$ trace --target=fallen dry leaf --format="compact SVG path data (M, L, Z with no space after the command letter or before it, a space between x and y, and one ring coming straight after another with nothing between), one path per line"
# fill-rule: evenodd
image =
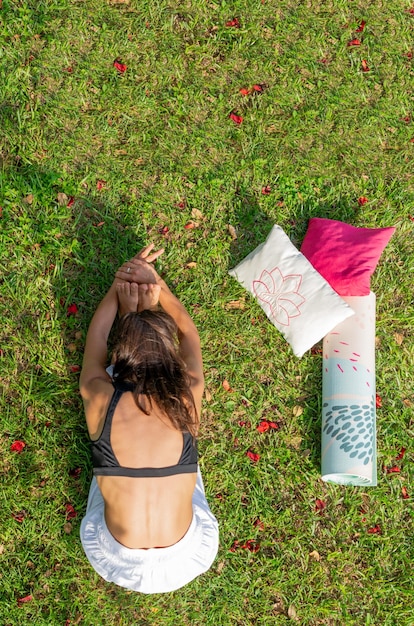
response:
M235 227L230 224L228 224L227 227L229 233L233 241L236 240L237 240L237 233Z
M185 267L189 269L193 269L193 268L197 267L197 263L195 262L189 262L185 264Z
M289 606L288 611L288 617L292 620L297 621L298 618L296 610L294 605L293 604Z
M315 561L320 562L321 558L319 553L315 550L313 550L310 554L309 552L309 557L310 557L315 560Z
M66 534L70 534L72 531L72 524L70 522L66 522L64 525L64 531Z
M32 204L34 199L34 198L33 194L29 194L24 198L24 202L27 204Z
M303 413L303 407L302 407L298 405L293 407L292 413L294 417L298 417L302 415Z
M230 385L228 381L225 378L222 383L222 386L225 391L232 392L233 390Z
M205 400L208 402L210 402L212 398L211 392L206 388L205 388L204 392Z
M58 203L60 206L64 206L67 205L68 201L68 197L65 193L61 192L60 191L57 195L57 199Z
M245 301L243 300L235 300L228 302L225 307L227 310L238 309L242 309L242 311L245 307Z
M398 346L402 345L402 344L404 340L404 335L403 335L400 333L394 333L394 339Z
M202 213L199 209L195 208L193 208L191 212L191 216L196 219L201 220L205 219Z

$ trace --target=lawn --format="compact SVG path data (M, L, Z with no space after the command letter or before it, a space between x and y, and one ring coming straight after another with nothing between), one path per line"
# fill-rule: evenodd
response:
M305 626L414 626L414 598L411 572L413 557L414 314L413 45L414 6L407 1L271 0L204 2L200 0L0 0L0 265L0 442L2 455L0 501L0 622L6 626L269 626L295 623ZM91 568L80 546L79 531L91 477L91 465L78 382L84 339L91 316L119 265L148 242L167 248L157 267L193 316L202 339L206 385L199 450L208 499L220 525L220 552L210 571L181 590L165 595L143 596L104 582ZM365 227L395 226L397 230L383 253L371 285L377 296L376 358L377 386L378 487L364 488L326 484L320 478L321 366L320 345L299 359L254 300L227 272L265 238L275 222L280 225L299 248L311 217L329 217ZM278 423L264 434L256 429L263 418ZM246 455L249 451L260 456L256 462Z

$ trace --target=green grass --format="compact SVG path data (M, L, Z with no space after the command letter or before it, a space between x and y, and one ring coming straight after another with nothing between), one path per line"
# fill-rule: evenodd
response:
M2 44L0 52L0 265L1 363L0 620L2 624L113 626L267 626L297 623L306 626L413 626L414 616L411 571L413 556L413 300L413 217L412 27L409 1L293 1L235 2L104 0L3 0L0 10ZM90 567L79 543L79 522L85 510L91 471L86 431L73 365L80 365L85 334L94 309L120 263L149 241L167 248L158 267L193 315L202 338L207 388L200 445L201 463L209 501L220 523L220 551L211 571L181 590L164 596L142 596L103 582ZM321 358L309 352L299 361L259 307L226 272L265 238L273 224L278 222L299 247L311 216L328 217L367 227L396 226L396 232L383 254L371 285L377 296L377 387L383 403L377 414L379 487L363 489L323 484L320 475ZM262 416L280 421L281 430L260 435L255 427ZM384 473L383 466L392 466L401 447L408 448L398 475ZM238 91L256 83L266 85L262 94L244 96ZM251 539L261 544L258 552L230 548ZM79 515L67 525L65 504L71 503ZM20 454L10 451L10 445L19 438L27 444ZM251 464L245 453L249 449L260 454L259 463ZM228 118L233 110L244 118L239 127ZM80 308L75 318L65 315L71 302ZM128 66L122 75L112 65L116 58ZM314 512L317 498L327 502L322 514ZM233 16L239 19L240 29L224 26ZM346 44L358 35L362 45L352 48ZM244 300L244 308L230 308L233 300ZM407 486L411 498L403 500L401 486ZM199 224L194 230L183 227L192 219ZM18 607L18 600L29 595L34 599ZM238 238L233 241L227 225L235 227ZM381 535L367 533L379 523ZM355 33L362 20L367 23L362 33ZM367 61L370 71L362 72L361 60ZM226 378L234 392L222 389ZM11 516L23 511L21 523ZM80 477L69 473L81 467Z

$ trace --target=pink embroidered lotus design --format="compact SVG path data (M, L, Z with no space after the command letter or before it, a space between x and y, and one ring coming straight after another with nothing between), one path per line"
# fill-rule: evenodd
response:
M283 276L278 267L270 271L264 270L259 279L253 281L253 290L258 300L268 305L272 320L280 324L286 326L290 326L290 319L297 317L301 314L299 308L306 300L299 292L302 280L302 275L298 274Z

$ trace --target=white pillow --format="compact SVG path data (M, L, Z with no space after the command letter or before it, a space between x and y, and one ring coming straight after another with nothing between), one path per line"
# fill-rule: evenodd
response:
M300 357L338 324L355 313L338 294L331 288L329 284L313 267L303 254L298 251L281 228L275 225L264 243L260 245L233 269L228 272L254 295L270 320L279 330L290 344L295 354Z

